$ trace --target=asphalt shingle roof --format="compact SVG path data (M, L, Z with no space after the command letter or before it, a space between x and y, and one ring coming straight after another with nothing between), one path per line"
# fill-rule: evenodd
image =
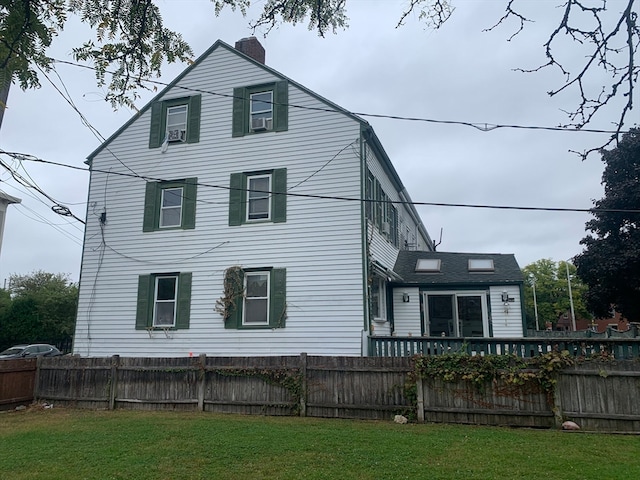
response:
M523 276L514 255L510 254L464 253L417 251L410 251L404 250L400 252L393 270L403 278L402 284L421 285L479 285L519 283L523 282ZM415 271L418 259L440 259L441 264L440 273L420 273ZM492 259L494 264L494 272L468 272L468 259Z

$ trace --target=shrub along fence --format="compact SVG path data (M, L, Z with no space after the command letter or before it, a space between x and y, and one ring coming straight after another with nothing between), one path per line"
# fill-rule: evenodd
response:
M519 359L494 361L493 366L485 363L495 357L473 357L465 355L447 355L437 364L426 365L435 357L323 357L302 355L285 357L214 357L160 358L100 358L60 357L39 359L33 396L38 400L72 407L102 409L184 410L251 414L373 419L391 419L394 414L404 414L419 421L538 427L557 427L565 419L574 420L586 430L640 432L640 363L636 361L587 361L574 365L569 356L554 354L524 370Z

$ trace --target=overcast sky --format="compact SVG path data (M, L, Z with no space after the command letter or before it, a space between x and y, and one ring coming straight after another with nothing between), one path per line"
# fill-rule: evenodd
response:
M477 1L455 0L456 10L448 23L438 31L428 30L413 17L401 29L394 28L406 1L348 0L349 29L323 39L303 26L282 26L260 40L266 50L267 65L352 112L477 123L554 127L568 121L563 111L575 107L575 94L564 94L550 99L546 92L561 85L565 78L557 71L522 73L513 69L535 67L545 61L543 43L561 17L560 0L516 1L535 21L512 41L507 41L518 26L514 21L491 32L482 32L501 18L507 0ZM573 208L587 208L604 193L600 184L603 166L598 154L584 161L568 151L595 147L608 140L605 134L503 128L486 132L467 126L365 117L373 126L414 202ZM580 252L589 214L495 210L452 207L418 206L423 222L436 242L443 230L440 251L514 253L521 267L541 258L568 259ZM0 258L0 282L13 273L26 274L36 270L68 274L76 282L79 277L84 225L53 213L50 201L18 184L6 171L0 171L0 189L23 200L21 204L9 206ZM13 85L0 134L0 149L24 153L50 161L82 167L87 156L102 143L43 76L41 89L24 92ZM253 6L246 19L231 10L216 18L209 0L159 0L166 26L182 33L197 57L219 38L229 44L250 34L247 21L260 13ZM91 71L62 64L49 76L59 89L66 89L79 110L104 137L108 137L135 113L125 108L115 112L102 100L105 90L97 87ZM20 163L2 154L1 158L80 218L85 218L89 172L28 162ZM91 32L72 19L55 43L50 56L71 61L70 49L89 39ZM619 112L613 107L590 126L610 130ZM582 53L566 46L555 50L570 62L580 60ZM169 82L186 66L166 66L161 81ZM141 92L140 108L153 97L153 92ZM606 84L605 77L594 80L593 85Z

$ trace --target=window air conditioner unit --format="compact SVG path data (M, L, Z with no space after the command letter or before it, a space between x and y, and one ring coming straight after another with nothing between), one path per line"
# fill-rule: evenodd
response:
M175 129L173 130L169 130L167 134L169 143L170 142L182 142L186 141L186 130Z
M257 131L272 130L272 118L252 118L251 123L251 131Z

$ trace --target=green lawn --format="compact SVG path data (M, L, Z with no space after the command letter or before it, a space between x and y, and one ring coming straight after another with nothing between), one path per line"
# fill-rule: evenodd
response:
M196 413L115 411L100 412L54 408L50 410L33 410L0 414L0 478L13 480L62 479L295 479L564 479L640 479L640 436L603 435L557 431L442 425L399 425L389 422L223 415Z

